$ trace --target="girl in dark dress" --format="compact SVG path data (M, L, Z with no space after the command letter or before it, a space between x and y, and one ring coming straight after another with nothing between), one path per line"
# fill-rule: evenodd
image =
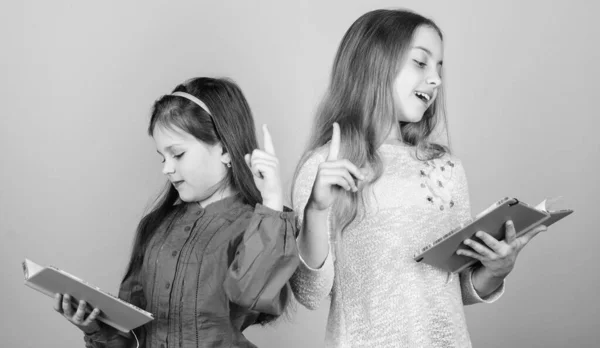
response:
M167 189L152 211L142 219L138 227L130 262L120 288L119 297L153 314L154 320L126 335L96 320L102 309L98 307L86 317L85 302L81 301L79 308L71 308L69 295L57 294L55 308L85 333L86 347L144 347L149 348L184 347L255 347L241 332L250 325L269 322L282 313L291 295L288 281L299 263L295 241L296 229L293 212L283 206L283 195L278 163L268 129L263 125L264 147L259 151L251 111L239 87L227 79L195 78L176 87L171 94L163 96L155 102L148 130L163 163L163 172L169 180Z

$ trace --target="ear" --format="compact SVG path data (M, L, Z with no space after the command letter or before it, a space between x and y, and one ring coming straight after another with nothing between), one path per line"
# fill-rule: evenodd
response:
M223 152L221 155L221 162L226 165L231 164L231 159L230 154L225 150L227 149L223 148Z

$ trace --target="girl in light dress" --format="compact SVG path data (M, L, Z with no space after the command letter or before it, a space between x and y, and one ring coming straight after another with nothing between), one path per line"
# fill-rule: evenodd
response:
M317 113L309 145L296 170L292 195L294 208L299 215L301 226L298 240L301 262L291 282L297 300L308 308L316 308L327 296L331 296L326 338L326 347L471 347L463 306L475 303L495 301L504 292L504 279L512 270L519 252L532 237L546 229L541 226L517 238L512 222L506 223L506 240L498 241L483 231L476 233L483 244L470 239L465 242L470 248L458 252L481 261L456 275L414 261L413 257L422 248L471 217L467 182L463 165L446 147L431 139L437 124L443 121L443 37L441 31L433 21L411 11L399 10L376 10L365 14L355 21L343 38L334 61L329 88Z

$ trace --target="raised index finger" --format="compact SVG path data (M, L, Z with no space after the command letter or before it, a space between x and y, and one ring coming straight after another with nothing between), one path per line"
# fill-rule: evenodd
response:
M340 146L340 133L339 124L334 122L333 127L333 131L329 149L329 153L327 157L328 162L329 161L334 161L338 159L338 157Z
M273 143L272 138L269 132L266 124L263 124L262 128L263 132L264 140L264 151L269 154L271 155L275 155L275 151Z

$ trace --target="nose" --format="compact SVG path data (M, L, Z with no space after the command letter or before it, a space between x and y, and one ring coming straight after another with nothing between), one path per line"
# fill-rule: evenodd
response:
M162 173L165 175L173 174L175 171L174 165L173 165L172 161L166 160L164 161Z
M427 83L434 86L435 87L439 87L442 83L441 77L439 73L437 71L433 71L427 79Z

